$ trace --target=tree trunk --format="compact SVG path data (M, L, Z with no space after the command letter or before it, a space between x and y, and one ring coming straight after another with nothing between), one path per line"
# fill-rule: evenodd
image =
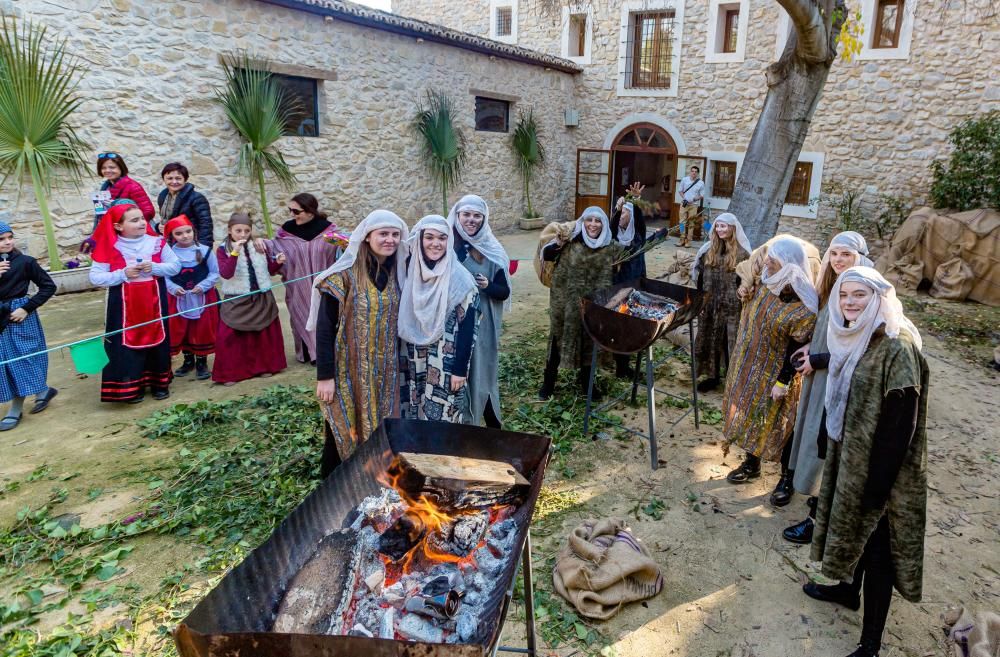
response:
M267 206L265 182L263 168L259 168L257 174L259 193L265 230L268 239L274 238L274 232Z
M775 234L792 175L837 51L837 40L845 14L843 0L820 0L816 2L801 0L777 0L790 14L794 27L780 61L768 67L766 75L768 90L762 110L752 136L730 201L729 210L741 221L752 245L759 246Z
M46 238L46 242L49 261L49 271L60 271L65 268L59 256L57 241L54 234L54 229L50 210L48 206L44 185L33 154L29 160L29 167L34 191L43 222Z
M535 218L535 216L532 205L530 197L530 173L524 174L524 191L527 207L527 218Z

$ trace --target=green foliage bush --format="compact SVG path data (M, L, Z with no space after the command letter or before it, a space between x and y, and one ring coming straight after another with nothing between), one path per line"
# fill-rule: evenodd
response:
M995 110L980 117L964 121L952 131L949 138L954 149L947 163L938 160L931 164L934 179L930 191L931 199L935 207L956 209L961 211L979 208L1000 208L1000 110Z

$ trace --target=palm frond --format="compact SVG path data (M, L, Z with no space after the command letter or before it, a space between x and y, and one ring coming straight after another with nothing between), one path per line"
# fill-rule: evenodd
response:
M425 165L437 184L442 187L443 196L446 196L446 189L455 185L460 181L466 160L466 146L464 136L454 122L454 107L450 98L443 93L427 91L426 104L419 106L413 128L421 140L421 154Z
M544 164L545 158L545 151L540 141L540 134L538 125L533 115L533 109L526 111L520 111L518 120L511 137L511 147L514 152L517 167L523 181L527 208L526 216L535 217L530 198L530 183L536 169Z

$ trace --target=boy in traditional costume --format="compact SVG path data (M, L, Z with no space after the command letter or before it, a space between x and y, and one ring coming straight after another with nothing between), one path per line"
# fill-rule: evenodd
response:
M105 347L109 361L102 372L101 401L135 403L143 401L146 387L150 386L154 399L161 400L169 397L169 385L173 376L170 366L170 342L167 322L163 318L168 315L168 297L164 279L180 272L181 264L165 240L155 234L138 207L131 201L115 202L103 216L94 233L93 263L89 275L91 283L108 289L106 307L106 332L113 333L105 338Z
M478 319L478 289L472 274L462 266L455 255L453 227L444 216L428 214L413 227L406 277L401 296L398 326L399 337L403 340L401 395L403 418L441 420L456 423L463 421L465 387L471 358L475 344Z
M320 473L325 477L362 442L366 441L384 418L396 415L399 401L399 357L398 318L407 249L408 228L401 218L388 210L376 210L368 215L351 234L346 251L331 267L316 277L307 328L316 334L317 395L325 421L326 439Z
M825 397L828 442L811 556L822 563L822 575L842 581L835 585L804 584L808 596L858 609L863 586L864 612L859 647L849 657L878 657L894 587L907 601L919 602L922 594L923 556L926 519L927 463L926 429L929 371L921 352L921 335L905 315L893 287L872 267L852 267L839 276L830 294L827 340L830 358Z
M479 426L484 420L487 427L501 428L501 409L498 378L498 362L503 316L511 307L510 259L489 225L489 207L480 196L468 195L461 198L451 209L448 220L455 228L455 248L458 259L474 277L480 296L480 321L465 392L465 423Z

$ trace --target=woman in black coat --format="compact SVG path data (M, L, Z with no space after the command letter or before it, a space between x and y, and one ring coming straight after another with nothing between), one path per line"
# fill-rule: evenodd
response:
M189 174L188 169L180 163L174 162L166 165L160 173L166 187L158 195L157 201L160 217L160 226L177 216L184 215L190 219L196 230L198 243L212 248L214 239L213 232L213 222L209 203L203 194L195 190L194 186L188 182Z

